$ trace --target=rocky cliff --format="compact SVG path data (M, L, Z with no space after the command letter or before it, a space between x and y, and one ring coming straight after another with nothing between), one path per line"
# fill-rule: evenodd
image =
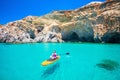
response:
M43 16L37 17L39 16L27 16L27 17L20 20L8 23L5 25L0 25L0 42L55 42L72 41L91 42L103 42L116 43L120 43L120 1L118 0L108 0L105 2L93 2L86 5L78 9L72 10L59 11L55 11Z

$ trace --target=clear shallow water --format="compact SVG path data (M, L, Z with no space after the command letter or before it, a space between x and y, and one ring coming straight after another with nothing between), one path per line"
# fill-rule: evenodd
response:
M109 71L102 68L97 67L96 64L100 62L104 59L108 59L116 61L120 64L120 44L102 44L82 43L36 43L34 44L0 44L0 80L120 80L120 68L117 69L113 71ZM61 56L60 60L59 60L53 64L45 67L41 66L41 62L49 58L49 57L54 50L56 50L58 54L62 55ZM65 55L66 52L69 52L70 54L69 56Z

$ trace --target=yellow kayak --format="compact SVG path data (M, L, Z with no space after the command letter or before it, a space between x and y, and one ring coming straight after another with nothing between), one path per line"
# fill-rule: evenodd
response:
M49 60L51 59L43 61L41 64L42 66L46 66L55 62L60 59L60 56L56 56L58 57L54 60Z

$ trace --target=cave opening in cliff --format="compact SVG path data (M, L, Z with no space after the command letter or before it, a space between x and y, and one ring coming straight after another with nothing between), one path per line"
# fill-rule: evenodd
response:
M72 32L69 36L68 34L68 37L62 40L67 41L76 42L80 41L79 37L76 32Z
M120 43L120 33L116 32L112 32L110 33L106 33L102 38L103 41L107 43Z
M29 34L31 39L34 39L35 38L35 34L33 30L30 28L29 28L26 30L28 34Z

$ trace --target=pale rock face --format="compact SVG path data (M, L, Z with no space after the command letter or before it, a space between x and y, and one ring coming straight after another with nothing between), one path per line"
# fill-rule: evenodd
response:
M91 41L93 41L93 31L91 25L88 23L86 24L80 21L75 23L64 24L64 30L63 28L61 34L62 32L62 36L63 40L72 41L88 41L86 42ZM90 37L92 39L87 39Z
M55 32L50 32L50 31L46 33L41 32L38 34L34 40L36 41L34 42L62 42L60 33L56 34Z
M22 43L29 42L58 42L69 41L92 42L103 42L116 43L120 43L120 1L118 0L108 0L105 2L93 2L80 8L74 10L56 11L40 17L36 16L27 16L27 17L20 20L8 23L5 25L0 25L0 42L24 42Z

